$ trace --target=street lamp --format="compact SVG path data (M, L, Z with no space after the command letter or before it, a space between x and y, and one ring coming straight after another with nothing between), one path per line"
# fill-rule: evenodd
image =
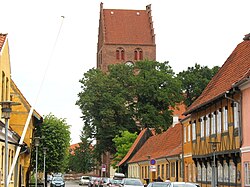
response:
M35 173L35 187L37 187L37 177L38 179L37 173L38 159L38 149L40 142L40 137L34 137L34 140L35 144L34 142L36 149L36 158Z
M46 169L45 171L46 162L45 164L46 158L46 151L49 149L47 147L43 147L44 159L44 187L46 187L46 175L45 173Z
M219 142L213 141L215 142L207 142L211 144L213 152L213 158L212 173L212 178L211 185L212 187L216 187L217 186L217 182L216 169L215 153L215 152L217 148L217 144L221 143Z
M8 129L9 125L10 113L12 112L12 108L10 108L14 105L18 105L20 104L15 102L9 101L2 101L4 102L0 102L0 104L2 107L2 115L1 117L5 119L5 165L4 182L4 186L7 187L8 185L7 178L8 180Z

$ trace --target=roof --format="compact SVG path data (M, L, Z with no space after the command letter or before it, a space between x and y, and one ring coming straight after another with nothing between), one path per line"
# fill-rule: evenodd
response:
M228 91L233 88L235 84L245 78L249 75L250 63L250 40L248 39L238 44L237 46L231 54L227 59L223 65L209 83L202 93L193 103L187 110L184 114L188 114L197 109L222 96Z
M142 138L148 131L151 132L149 129L145 128L146 129L143 129L137 137L136 139L129 150L125 156L118 164L120 166L124 164L132 155L135 151L135 150L139 145L140 141Z
M0 33L0 53L2 49L6 40L7 36L7 34L4 34Z
M157 159L161 158L174 156L180 154L182 150L182 141L181 143L182 135L182 127L180 123L176 124L176 125L169 127L169 129L163 133L150 137L141 148L131 159L128 163L132 163L140 161L146 161L149 159L146 157L150 155L151 160L152 159Z
M153 24L151 18L150 11L150 6L147 6L147 10L134 10L112 9L103 9L103 25L105 30L103 31L104 35L104 42L110 44L142 44L155 45L154 38Z

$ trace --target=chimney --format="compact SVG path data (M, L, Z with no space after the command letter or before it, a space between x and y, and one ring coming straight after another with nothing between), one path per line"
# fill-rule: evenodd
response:
M173 118L173 122L172 126L174 127L175 125L179 123L179 119L177 115L174 115Z
M250 40L250 33L248 34L246 34L243 39L244 41L249 40Z

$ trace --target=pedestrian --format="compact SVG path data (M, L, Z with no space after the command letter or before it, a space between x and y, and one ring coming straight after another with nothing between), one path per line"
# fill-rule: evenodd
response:
M158 182L163 182L163 181L160 176L160 174L156 180Z

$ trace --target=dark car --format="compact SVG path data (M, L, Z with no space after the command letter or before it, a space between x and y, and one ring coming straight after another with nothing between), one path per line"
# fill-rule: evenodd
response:
M53 177L50 185L52 187L65 187L65 183L63 177L55 176L57 177Z

